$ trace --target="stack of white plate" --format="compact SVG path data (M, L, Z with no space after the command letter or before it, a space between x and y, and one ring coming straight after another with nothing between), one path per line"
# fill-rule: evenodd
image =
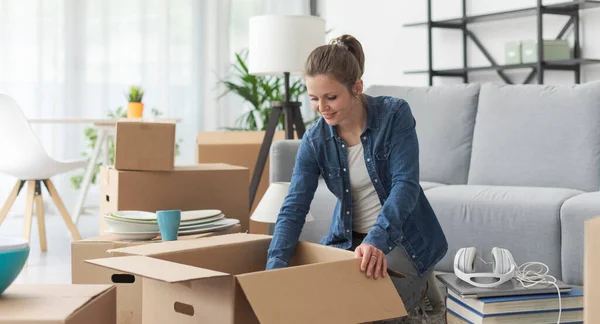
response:
M109 232L127 240L147 240L155 238L159 235L159 229L155 213L140 211L120 211L112 213L106 214L104 218L109 228ZM195 210L193 211L183 211L181 214L181 221L179 229L179 235L189 235L222 230L240 223L238 219L227 219L220 210Z

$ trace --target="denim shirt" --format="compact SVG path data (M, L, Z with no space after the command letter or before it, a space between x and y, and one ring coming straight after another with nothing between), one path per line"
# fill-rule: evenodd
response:
M446 253L448 248L445 236L434 212L419 183L419 151L414 119L408 103L404 100L387 96L375 97L367 96L367 125L360 137L364 151L364 158L368 172L382 206L382 210L363 242L370 244L387 254L398 246L404 249L420 275L426 274ZM321 116L305 134L301 141L292 175L290 187L279 214L267 257L267 270L287 267L292 257L318 184L319 176L323 177L329 190L338 198L328 235L321 240L320 244L345 249L352 248L352 190L350 184L347 147L333 127L328 125Z

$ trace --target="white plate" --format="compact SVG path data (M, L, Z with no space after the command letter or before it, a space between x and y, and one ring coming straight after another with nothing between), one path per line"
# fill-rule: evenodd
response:
M137 241L142 240L150 240L157 237L160 234L157 232L123 232L107 231L107 233L115 234L116 235L120 238L124 240L133 240Z
M152 221L156 222L156 214L151 212L141 211L119 211L115 212L109 213L105 216L130 221Z
M218 216L218 215L222 214L222 210L210 209L206 209L204 210L200 210L182 211L181 216L181 222L187 222L202 219Z
M109 228L110 231L119 232L158 232L159 228L158 223L154 222L133 222L123 219L116 218L110 217L105 217L105 222Z
M198 225L215 222L224 218L226 217L222 214L209 218L202 219L186 222L181 222L180 227L194 227Z
M226 218L224 218L213 222L197 224L192 226L180 226L180 230L187 230L200 229L213 227L222 225L223 224L227 224L231 221L230 220Z
M189 235L202 233L207 232L215 231L227 228L235 225L239 223L239 220L235 219L224 219L224 220L217 222L211 226L199 228L182 230L179 230L179 235Z

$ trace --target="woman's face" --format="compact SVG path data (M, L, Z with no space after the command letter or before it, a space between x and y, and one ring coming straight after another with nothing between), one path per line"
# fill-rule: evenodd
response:
M355 105L354 104L356 97L352 95L346 86L339 82L335 78L321 74L313 77L305 76L305 81L312 108L323 116L324 120L331 126L337 126L347 118L351 110ZM359 82L362 86L362 82L358 81L354 88L358 88Z

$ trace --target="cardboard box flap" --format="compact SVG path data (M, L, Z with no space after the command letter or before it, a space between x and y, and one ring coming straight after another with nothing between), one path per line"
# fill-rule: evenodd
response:
M406 312L403 304L389 276L383 279L368 278L359 268L361 259L352 259L325 263L314 264L275 270L238 275L237 279L260 323L268 324L285 323L314 323L327 321L343 323L358 323L389 319L405 316ZM335 307L331 307L331 301L335 301ZM280 300L289 301L281 304Z
M230 276L229 274L221 272L186 265L162 260L143 256L128 256L124 257L120 257L86 260L86 262L112 269L162 281L172 283L215 277Z
M9 296L12 298L29 299L48 298L53 298L84 297L90 299L103 293L113 285L105 285L101 284L95 285L90 284L82 285L64 285L52 284L30 285L22 285L16 284L11 286L10 286L2 296L2 298ZM62 286L68 286L68 289L61 289Z
M0 322L6 320L11 321L23 321L27 322L31 321L36 323L45 322L52 322L61 323L96 297L101 295L114 288L110 285L22 285L16 284L9 287L2 295L2 301L0 304ZM27 312L15 312L19 310L27 309Z
M182 240L163 242L160 244L149 244L109 250L108 253L118 253L121 255L141 255L145 256L158 255L166 253L178 252L192 250L207 247L211 247L249 242L263 240L270 240L272 236L255 234L235 233L236 234L231 234L209 237L193 240Z

